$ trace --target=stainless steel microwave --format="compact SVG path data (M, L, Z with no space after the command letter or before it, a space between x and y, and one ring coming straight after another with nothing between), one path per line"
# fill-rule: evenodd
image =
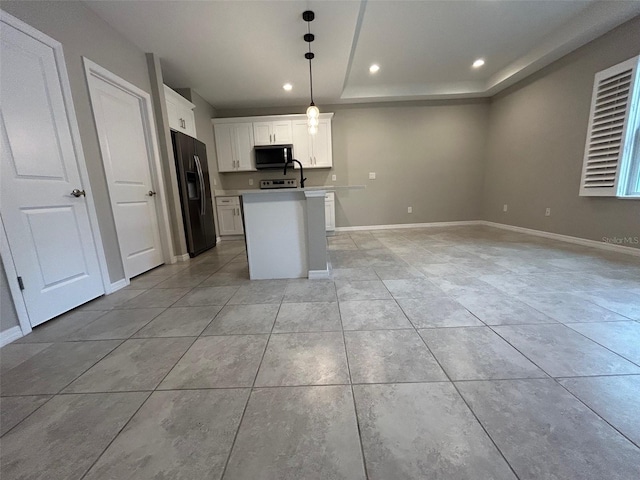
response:
M255 153L256 169L283 169L286 163L291 163L293 156L293 145L289 144L284 144L280 145L255 146Z

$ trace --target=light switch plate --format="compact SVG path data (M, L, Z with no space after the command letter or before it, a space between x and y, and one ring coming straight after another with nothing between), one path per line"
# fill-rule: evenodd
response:
M335 175L336 174L332 175L332 181L336 181L337 180L337 176Z
M503 206L503 212L507 212L508 210L508 206L509 205L505 204Z
M249 178L248 183L251 187L254 183L253 179L251 178Z
M374 172L370 172L369 175L369 179L373 180L376 179L376 173Z

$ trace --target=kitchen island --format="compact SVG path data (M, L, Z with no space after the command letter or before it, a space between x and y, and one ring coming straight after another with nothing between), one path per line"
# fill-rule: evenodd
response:
M329 278L327 259L324 201L326 190L297 189L251 190L242 192L245 235L250 276L251 280L264 279L307 278Z

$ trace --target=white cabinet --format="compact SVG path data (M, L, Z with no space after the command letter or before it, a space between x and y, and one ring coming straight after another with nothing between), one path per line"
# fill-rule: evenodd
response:
M325 215L326 231L331 232L335 231L335 197L334 192L326 192L325 197Z
M294 120L292 125L293 137L293 156L302 163L305 168L328 168L332 167L332 163L331 114L321 114L319 121L318 130L315 135L310 135L308 131L307 119Z
M239 197L235 196L236 197L216 197L216 203L218 219L219 235L243 235L244 233L242 218L242 214L240 204Z
M195 116L193 111L195 105L164 84L164 90L170 129L175 130L196 138Z
M214 130L218 168L219 172L250 171L255 170L254 142L253 131L253 124L249 122L229 123L216 123L214 120Z
M292 124L291 120L275 120L273 121L263 121L253 122L253 132L255 141L255 145L267 145L292 144Z

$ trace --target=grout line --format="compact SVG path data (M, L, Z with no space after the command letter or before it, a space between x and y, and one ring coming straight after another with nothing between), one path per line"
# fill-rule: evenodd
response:
M516 479L520 479L515 470L506 457L493 438L472 409L470 405L461 393L441 363L433 353L424 339L420 334L418 330L414 325L414 330L428 351L448 380L449 384L451 384L459 396L485 433L516 478ZM396 300L396 303L400 309L404 312ZM412 325L413 323L409 320Z
M275 315L271 330L263 351L262 355L254 376L253 382L245 403L244 408L236 429L235 434L228 452L224 467L219 478L223 479L228 467L234 447L248 407L249 402L253 394L255 388L255 384L263 363L271 339L271 335L275 326L280 309L282 305L282 301L281 300L278 310ZM285 294L283 293L282 299L284 299ZM286 286L285 291L286 293Z
M346 343L346 339L342 317L342 313L338 303L338 315L340 320L341 332L342 336L346 362L349 379L350 390L354 409L354 413L360 448L365 479L369 480L369 477L362 437L362 430L359 419L357 406L355 398L355 392L353 386L353 382L348 351ZM337 292L337 287L334 280L333 284L336 291L336 299L338 299Z

